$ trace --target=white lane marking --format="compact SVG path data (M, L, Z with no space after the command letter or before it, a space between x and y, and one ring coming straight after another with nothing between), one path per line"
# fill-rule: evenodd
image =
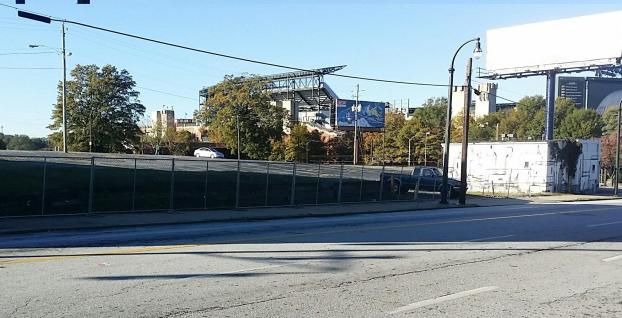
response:
M460 292L422 301L413 303L396 309L387 313L391 315L403 312L408 311L422 307L437 304L443 302L457 299L478 294L493 291L499 288L496 286L489 286Z
M463 241L464 242L475 242L491 240L495 239L506 238L514 236L515 235L506 235L502 236L497 236L487 237L475 239Z
M615 222L602 223L598 224L587 225L587 227L597 227L611 225L617 224L621 224L622 222L622 221L617 221Z
M237 270L234 271L220 272L213 273L213 275L227 275L239 273L249 272L261 270L268 269L283 267L290 265L294 265L294 263L287 263L289 264L270 265L252 268Z
M620 255L618 256L612 257L604 259L601 261L608 262L614 261L622 259L622 255Z

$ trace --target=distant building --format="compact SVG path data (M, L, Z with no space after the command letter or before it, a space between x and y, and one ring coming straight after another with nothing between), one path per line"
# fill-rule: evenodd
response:
M478 85L475 90L480 93L478 95L472 92L471 97L471 104L469 108L469 112L472 117L478 118L497 111L496 97L498 85L494 83L484 83ZM452 118L463 112L465 103L467 96L467 86L453 86L452 107Z
M517 105L518 104L513 102L511 103L497 103L496 106L496 111L499 112L503 111L512 110L516 109Z
M187 131L193 134L198 141L208 142L207 133L206 135L206 130L203 129L202 125L198 123L195 119L187 118L183 119L181 118L175 120L176 124L176 131Z
M159 110L152 113L152 117L151 118L152 122L151 127L152 125L152 133L156 134L160 134L167 131L169 129L175 129L175 115L174 110L170 109L162 109L164 110Z

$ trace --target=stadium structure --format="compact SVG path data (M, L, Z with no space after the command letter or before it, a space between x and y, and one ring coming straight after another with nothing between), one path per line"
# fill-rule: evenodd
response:
M335 133L335 112L337 95L324 80L324 76L338 71L346 67L346 65L337 66L314 69L306 71L298 71L268 75L258 76L266 80L266 89L270 94L274 103L289 112L289 124L300 123L327 133ZM201 106L209 97L209 91L211 87L204 87L199 93Z

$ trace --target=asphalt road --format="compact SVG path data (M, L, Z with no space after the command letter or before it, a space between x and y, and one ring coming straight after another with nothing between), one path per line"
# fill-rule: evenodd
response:
M622 317L622 200L558 204L539 204L378 214L238 223L221 223L100 230L95 232L59 232L0 237L1 317L407 317Z

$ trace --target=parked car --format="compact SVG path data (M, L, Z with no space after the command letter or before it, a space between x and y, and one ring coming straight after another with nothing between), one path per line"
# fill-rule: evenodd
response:
M196 157L217 158L224 158L224 154L212 148L204 147L203 147L196 149L194 152L194 156Z
M418 185L420 191L442 192L442 178L443 174L441 170L435 167L421 166L415 166L408 174L390 173L383 173L381 175L385 188L394 193L405 193L411 190L415 190ZM461 193L462 189L460 180L450 178L448 179L449 193L450 198L457 198Z

